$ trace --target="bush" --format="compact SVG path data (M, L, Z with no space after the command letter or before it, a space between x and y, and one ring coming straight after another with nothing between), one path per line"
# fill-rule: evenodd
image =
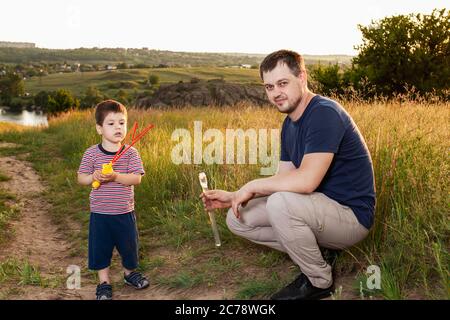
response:
M450 19L450 11L443 9L439 11L435 9L431 15L401 15L385 18L368 26L358 26L363 35L363 44L357 47L360 52L353 62L356 69L361 69L357 72L365 75L372 84L376 86L377 93L390 96L407 92L407 87L414 87L421 93L429 92L433 90L444 91L450 87L450 45L449 41Z
M94 87L88 87L86 90L85 94L81 100L80 103L80 108L84 109L92 107L96 105L100 102L104 100L105 100L105 98L101 91Z
M150 86L154 86L158 84L159 84L159 77L158 75L151 74L148 78L148 82Z
M123 62L121 64L120 62L117 66L117 69L128 69L128 64L124 62Z
M18 74L14 73L7 73L4 77L0 78L0 98L2 103L6 105L10 105L12 98L20 96L24 93L24 83L22 79Z
M340 73L340 69L338 64L326 66L319 65L312 69L310 73L312 78L317 82L317 88L318 92L324 95L341 94L343 93L343 81L342 76Z
M73 108L75 109L79 108L80 103L78 99L73 97L70 91L63 89L59 89L50 96L49 101L47 112L51 114L57 114L66 111Z
M444 9L440 11L434 10L431 15L402 15L385 18L368 26L358 26L363 34L363 44L358 47L360 53L353 59L351 68L341 70L337 64L326 66L319 65L311 70L311 78L317 87L317 91L325 95L356 95L361 98L368 99L378 96L394 97L398 95L409 94L413 91L416 96L439 96L445 100L449 99L448 89L450 85L450 46L449 41L450 19L450 12Z

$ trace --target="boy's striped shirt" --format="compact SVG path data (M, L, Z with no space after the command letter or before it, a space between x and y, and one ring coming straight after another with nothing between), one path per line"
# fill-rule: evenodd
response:
M92 189L90 196L90 211L94 213L115 215L128 213L134 210L134 186L127 186L114 181L106 183L102 183L98 189ZM93 174L95 170L102 170L102 164L110 163L116 153L107 151L103 148L101 144L90 146L86 151L82 158L78 173L87 174ZM133 146L114 163L113 168L115 172L127 174L139 174L144 175L145 173L139 153Z

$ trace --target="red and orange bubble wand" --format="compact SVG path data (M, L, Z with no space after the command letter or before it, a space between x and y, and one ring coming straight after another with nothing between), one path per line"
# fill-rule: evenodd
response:
M122 156L135 144L150 130L155 126L152 124L143 129L140 133L135 136L139 123L135 122L132 128L125 137L123 146L121 146L113 158L110 162L106 164L102 164L102 174L109 174L113 173L113 166L116 161ZM96 189L100 187L100 182L95 179L92 183L92 188ZM131 143L125 148L126 142L129 137L130 133L132 133L131 139Z

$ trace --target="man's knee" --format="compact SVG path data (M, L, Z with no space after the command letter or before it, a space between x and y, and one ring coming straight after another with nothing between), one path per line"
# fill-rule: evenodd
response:
M242 223L238 220L234 214L233 210L230 208L227 213L226 220L226 224L230 231L235 234L239 235L239 232L242 228Z
M308 195L300 194L289 192L276 192L268 197L266 207L268 212L268 216L270 221L272 225L279 223L281 219L282 220L289 219L290 214L294 214L297 219L302 219L302 217L309 214L310 208L306 205L308 200Z
M269 196L267 200L266 207L268 213L268 217L271 224L272 225L276 224L282 219L287 216L284 214L287 213L287 206L285 194L288 192L276 192Z

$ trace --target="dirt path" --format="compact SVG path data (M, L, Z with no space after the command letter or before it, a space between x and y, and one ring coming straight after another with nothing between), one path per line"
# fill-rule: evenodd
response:
M15 204L20 208L20 218L10 223L14 236L0 251L0 261L5 261L9 258L18 261L25 261L39 269L42 279L66 278L66 267L71 264L80 265L79 259L67 256L70 246L65 240L63 235L59 233L56 226L52 223L48 213L51 211L51 205L39 196L45 189L40 178L32 168L31 164L16 157L1 157L0 162L0 170L11 179L0 183L0 187L16 196ZM18 296L9 298L33 299L89 298L87 290L71 291L58 288L47 288L32 286L24 286Z
M26 261L33 266L37 267L40 272L42 278L52 280L60 280L56 288L26 285L19 288L13 284L2 284L2 292L9 291L6 299L95 299L95 285L92 279L85 276L81 278L81 289L71 290L66 288L67 275L66 270L69 265L85 266L86 262L86 257L73 257L69 255L71 244L67 242L64 234L51 222L50 213L53 207L40 195L45 190L45 186L39 176L32 167L31 163L20 159L24 156L19 157L11 156L0 157L0 171L11 179L0 183L0 187L15 195L14 204L18 205L20 212L19 220L11 221L10 226L14 234L13 238L0 248L0 261L6 261L11 258L17 261ZM207 292L198 290L186 292L173 290L169 290L152 285L147 290L137 291L121 284L121 271L112 269L112 278L114 289L114 299L121 299L224 299L224 294L221 290ZM14 147L13 144L0 143L0 148Z

